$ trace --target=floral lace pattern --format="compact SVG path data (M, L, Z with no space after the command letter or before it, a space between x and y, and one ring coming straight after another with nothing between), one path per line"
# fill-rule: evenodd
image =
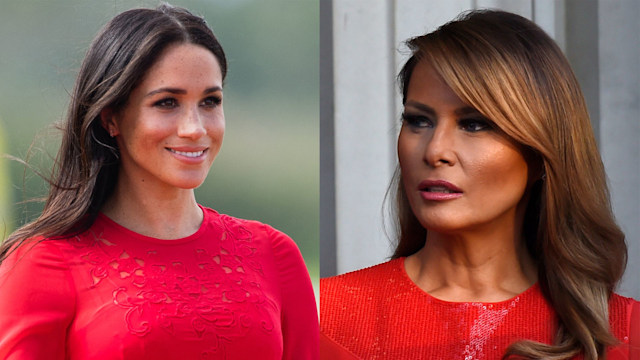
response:
M127 247L112 243L103 233L93 233L94 241L87 243L85 234L70 240L75 248L81 248L81 261L89 265L92 282L88 287L114 286L112 293L113 304L125 310L124 320L130 333L140 337L153 336L155 332L163 331L172 336L178 335L196 339L206 339L211 348L202 355L203 359L217 353L224 353L224 343L244 335L252 328L258 328L265 332L272 332L276 326L269 316L269 310L277 309L276 303L264 294L260 284L264 275L252 234L240 221L225 215L221 215L212 222L221 239L208 239L206 248L194 246L189 256L174 260L168 260L168 249L149 243Z

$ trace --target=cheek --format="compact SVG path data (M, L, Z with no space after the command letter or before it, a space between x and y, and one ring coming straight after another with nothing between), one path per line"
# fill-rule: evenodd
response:
M226 127L226 124L224 118L222 118L222 119L216 122L216 125L213 130L216 136L216 137L220 138L220 141L224 136L225 131Z
M143 141L154 139L160 136L166 136L166 134L172 131L176 119L170 115L157 114L151 110L147 111L145 109L136 112L132 112L122 119L121 126L123 130L123 136L133 137Z
M398 138L397 149L399 164L403 178L408 179L413 171L412 170L417 166L421 159L419 145L420 139L416 136L413 137L405 133L404 127Z
M206 127L207 133L210 137L215 138L220 138L220 139L224 136L226 124L223 110L220 108L215 111L206 115Z
M476 152L476 155L467 167L470 173L475 174L473 177L477 185L481 185L490 189L497 189L506 194L512 194L517 197L522 197L525 191L528 179L528 166L523 156L516 150L510 146L498 145L481 152Z

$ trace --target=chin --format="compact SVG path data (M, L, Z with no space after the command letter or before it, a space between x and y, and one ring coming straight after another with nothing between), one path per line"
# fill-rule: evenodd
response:
M181 179L174 182L173 181L173 186L174 186L181 189L189 190L197 188L203 184L206 178L199 178L197 179L191 178L187 179Z
M189 183L182 185L184 186L178 186L181 188L186 190L190 190L195 189L201 186L203 182L203 181L199 182Z
M423 215L417 217L420 223L426 230L445 234L449 234L464 230L473 227L474 223L470 221L465 221L455 214L429 215L427 216Z

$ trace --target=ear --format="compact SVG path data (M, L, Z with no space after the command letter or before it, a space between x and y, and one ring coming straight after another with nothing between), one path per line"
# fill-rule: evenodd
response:
M115 114L111 108L105 108L100 112L101 120L101 124L103 127L109 134L112 137L119 135L119 131L117 123L115 119Z

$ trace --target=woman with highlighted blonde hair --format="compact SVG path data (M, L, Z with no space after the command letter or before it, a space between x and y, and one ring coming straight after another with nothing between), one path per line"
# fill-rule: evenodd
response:
M412 55L399 74L404 109L398 143L399 168L394 181L399 237L392 261L321 281L321 352L323 358L400 359L640 359L640 302L613 293L625 269L627 250L623 234L616 224L611 209L604 168L600 158L579 84L561 50L536 24L520 16L501 11L484 10L470 12L428 34L408 40Z

